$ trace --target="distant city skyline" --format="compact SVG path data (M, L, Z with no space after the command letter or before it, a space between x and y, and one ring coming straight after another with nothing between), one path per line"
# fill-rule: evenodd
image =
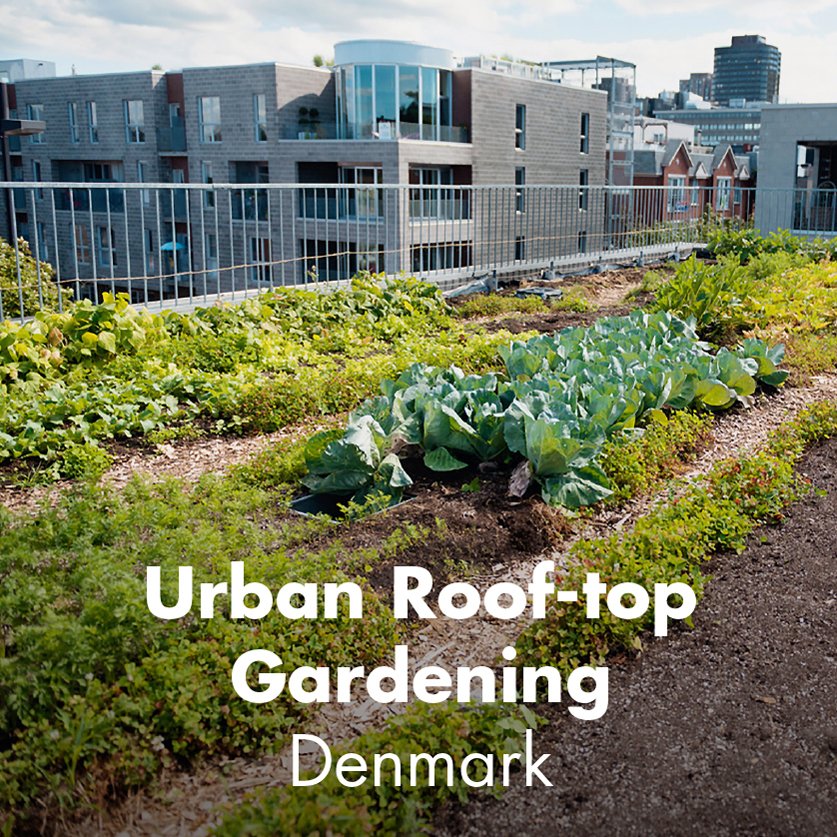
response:
M82 74L144 69L158 63L165 68L272 61L308 65L315 54L331 57L335 41L359 38L391 38L418 41L451 49L456 55L505 54L533 61L612 56L637 63L638 95L654 95L662 89L677 90L679 80L694 72L712 72L714 47L728 44L732 34L760 34L782 51L780 102L821 102L837 100L837 85L834 81L834 45L837 41L837 0L814 0L800 7L776 0L741 0L733 5L717 0L694 0L686 8L658 0L553 0L549 2L494 0L389 0L386 4L372 0L315 0L294 6L267 0L244 0L235 7L226 0L150 0L142 4L118 0L32 0L24 4L0 0L0 59L26 57L55 61L60 76L75 70Z

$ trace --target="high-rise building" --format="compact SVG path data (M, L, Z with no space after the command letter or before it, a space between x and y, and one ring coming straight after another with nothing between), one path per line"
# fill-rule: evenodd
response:
M713 99L720 105L726 106L739 101L777 103L779 92L781 53L777 47L767 44L763 36L756 35L732 36L731 46L716 48L714 54Z

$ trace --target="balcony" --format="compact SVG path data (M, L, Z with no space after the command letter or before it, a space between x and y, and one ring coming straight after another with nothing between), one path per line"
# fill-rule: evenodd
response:
M287 129L284 133L283 139L288 140L331 140L338 139L337 126L335 122L317 122L315 123L301 123L293 127Z
M157 139L158 151L161 153L172 153L185 152L187 148L185 126L180 125L162 128L157 128Z
M378 122L376 131L371 131L366 135L350 137L346 139L387 141L391 140L414 140L465 143L469 143L469 130L463 126L445 126L423 125L412 123ZM285 132L284 140L331 140L340 139L336 123L318 123L314 125L300 125Z
M374 187L346 187L340 189L339 194L337 189L324 187L309 187L301 189L298 194L298 217L304 220L353 220L376 221L383 216L383 192Z
M98 189L92 187L88 189L55 189L55 204L57 210L81 212L89 212L119 214L124 213L124 192L114 189Z

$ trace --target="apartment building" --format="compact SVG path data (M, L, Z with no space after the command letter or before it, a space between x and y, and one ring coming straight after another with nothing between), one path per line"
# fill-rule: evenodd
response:
M36 237L61 274L94 280L166 275L165 296L196 274L226 290L268 282L298 282L313 274L320 278L346 278L358 270L416 271L464 269L487 260L489 251L524 262L529 242L541 239L550 218L526 212L525 189L542 184L596 186L605 183L607 94L527 75L458 64L448 50L400 41L353 41L336 44L334 69L273 63L25 80L11 86L12 104L19 116L45 120L45 133L20 140L12 154L13 180L76 183L54 196L51 190L23 189L16 204L17 225L30 241ZM508 190L508 236L482 236L486 213L499 210L481 199L480 185L502 186ZM569 193L577 231L573 247L600 232L603 220L580 211L578 195ZM102 189L105 183L125 184L121 189Z

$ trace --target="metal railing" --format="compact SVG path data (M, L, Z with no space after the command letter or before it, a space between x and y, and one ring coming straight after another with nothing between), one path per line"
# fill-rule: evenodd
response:
M101 298L103 292L125 292L138 305L184 307L210 304L219 299L238 299L271 287L344 281L361 271L394 275L405 273L448 284L486 273L536 275L542 270L569 271L600 262L628 263L695 248L720 226L755 222L763 232L786 227L801 235L837 236L837 203L834 190L767 190L696 187L496 186L332 184L316 185L258 184L0 183L14 210L10 218L0 201L3 236L13 241L14 261L12 284L0 285L0 319L30 315L40 306L65 303L69 298Z
M463 126L455 126L388 121L381 120L373 124L369 124L348 139L361 140L416 140L461 143L469 143L469 130ZM285 140L330 140L341 139L337 125L334 121L301 123L297 127L289 126L282 132Z

